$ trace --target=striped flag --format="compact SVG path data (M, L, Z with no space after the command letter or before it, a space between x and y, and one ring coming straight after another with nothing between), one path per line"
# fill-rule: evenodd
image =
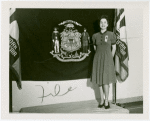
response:
M117 37L116 46L115 62L116 73L117 75L117 80L120 82L124 82L127 78L129 74L128 63L129 58L128 51L127 37L126 30L125 14L125 13L124 9L116 9L115 12L115 24L114 31Z
M10 79L11 81L14 80L17 82L17 85L19 89L22 89L21 79L20 66L20 54L19 39L19 29L18 24L16 18L16 9L12 8L10 10L10 20L9 35L9 60L10 58L9 63L10 75L11 79Z

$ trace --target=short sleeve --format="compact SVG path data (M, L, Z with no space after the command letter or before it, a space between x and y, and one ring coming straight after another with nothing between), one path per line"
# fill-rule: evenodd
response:
M96 42L95 33L92 37L93 46L94 44L95 46Z
M115 33L112 33L111 43L112 45L116 44L116 37Z

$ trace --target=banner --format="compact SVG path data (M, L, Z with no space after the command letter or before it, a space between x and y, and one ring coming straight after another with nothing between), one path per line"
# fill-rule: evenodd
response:
M17 8L17 20L19 28L20 49L21 53L21 73L22 81L59 81L74 80L79 79L90 78L91 74L94 54L94 51L91 38L93 34L99 32L99 23L98 18L104 14L108 15L110 19L108 31L113 31L114 24L114 9L65 9L67 8L61 9L54 8L52 9L25 9Z
M9 60L10 58L9 62L9 66L10 74L9 76L12 78L9 80L13 81L11 80L15 80L17 83L18 88L20 89L22 88L21 81L20 65L20 54L19 39L19 29L17 21L15 15L16 17L16 9L12 8L10 10L10 26L9 31L10 29L9 34Z
M120 82L124 82L127 78L129 74L128 63L129 57L128 50L127 37L126 30L125 13L124 9L116 9L115 12L115 22L114 20L115 26L114 31L117 37L116 46L115 63L116 72L118 81Z

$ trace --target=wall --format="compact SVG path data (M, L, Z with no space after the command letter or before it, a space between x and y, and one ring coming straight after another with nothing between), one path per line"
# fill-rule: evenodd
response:
M59 81L55 82L55 81L51 82L27 81L22 82L23 89L19 91L14 81L12 85L13 87L12 96L13 94L13 111L18 111L23 107L35 106L40 105L45 105L58 103L73 102L79 101L92 100L96 97L98 98L98 92L97 90L95 91L91 88L92 86L89 80L90 79L84 79L80 80L64 81L59 82ZM143 37L142 39L143 33L143 10L141 9L125 9L127 33L128 40L129 56L129 76L125 82L121 83L117 83L117 99L126 98L132 97L143 96L143 50ZM44 98L42 103L42 98L37 98L43 95L43 89L44 87L44 95L52 94L57 96L53 97L52 95L49 96ZM112 98L112 87L110 84L110 93L109 100L113 99ZM58 85L57 85L56 90L56 94L54 93L55 87L56 84L60 84L60 89ZM65 93L69 90L71 90L74 89L73 91L69 91L66 95L62 96L59 96ZM57 95L58 91L60 91L61 92ZM36 86L39 85L41 86Z
M129 76L127 80L123 83L118 83L117 88L117 97L120 98L132 97L139 96L143 95L143 10L141 9L126 9L126 28L128 40L129 58Z

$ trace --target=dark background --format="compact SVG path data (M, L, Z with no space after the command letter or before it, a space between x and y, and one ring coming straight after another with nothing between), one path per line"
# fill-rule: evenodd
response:
M111 31L113 30L114 14L114 9L17 9L17 20L19 27L19 34L21 54L21 72L22 80L28 80L45 81L68 80L76 79L89 78L92 70L92 62L94 54L93 48L91 44L91 46L92 54L84 60L80 62L62 62L58 61L55 57L54 59L50 53L52 49L52 43L51 41L53 28L57 26L58 26L58 24L66 20L72 20L77 22L81 24L83 26L79 28L79 32L83 32L83 27L86 27L88 32L91 38L94 33L99 32L98 18L102 15L108 15L109 19L109 25L108 30Z

